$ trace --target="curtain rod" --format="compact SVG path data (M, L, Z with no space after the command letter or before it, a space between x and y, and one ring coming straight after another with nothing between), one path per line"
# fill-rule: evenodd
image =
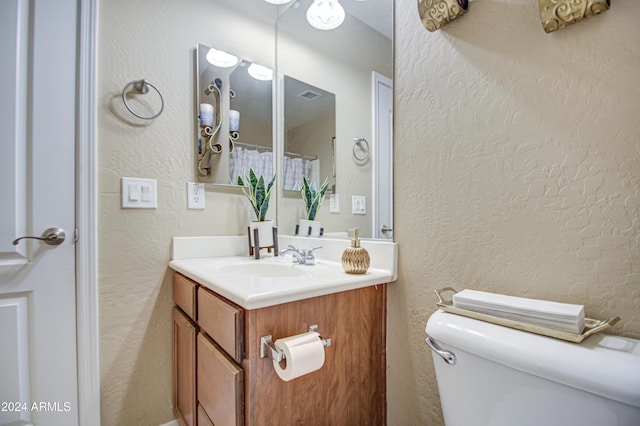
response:
M259 149L271 152L273 151L272 147L265 146L254 144L247 143L243 142L235 142L234 144L238 146L250 148ZM314 156L303 154L296 153L292 152L284 152L285 155L289 156L293 156L305 159L314 160L318 159L318 156Z

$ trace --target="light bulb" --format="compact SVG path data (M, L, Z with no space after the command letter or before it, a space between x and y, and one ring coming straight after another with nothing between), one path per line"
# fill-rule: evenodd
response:
M237 64L239 60L237 57L226 52L212 48L211 48L206 55L206 58L209 63L215 66L226 68L231 67Z
M308 23L317 29L326 30L334 29L341 25L345 18L345 12L338 0L314 0L313 4L309 7L306 16Z
M263 81L267 81L272 80L273 76L273 72L270 68L257 64L253 63L248 67L247 71L251 77L255 78L255 79Z

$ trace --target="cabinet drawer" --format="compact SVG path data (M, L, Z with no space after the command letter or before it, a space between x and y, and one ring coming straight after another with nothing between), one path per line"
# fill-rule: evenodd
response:
M244 356L244 315L242 309L222 299L201 286L198 290L198 323L202 330L207 334L234 359L238 362L241 362Z
M197 319L196 314L196 292L198 285L194 282L180 274L174 272L173 285L173 297L175 302L189 317L195 321Z
M199 404L205 413L199 413L199 417L203 418L205 414L215 426L232 426L244 424L244 372L239 366L226 356L224 352L207 337L199 332L197 340L197 392Z

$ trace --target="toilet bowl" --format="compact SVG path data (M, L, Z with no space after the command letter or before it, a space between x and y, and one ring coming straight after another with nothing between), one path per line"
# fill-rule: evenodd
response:
M444 418L447 426L640 426L640 341L601 333L592 336L578 344L529 333L437 310L428 320L426 330L428 343L433 349L432 354Z

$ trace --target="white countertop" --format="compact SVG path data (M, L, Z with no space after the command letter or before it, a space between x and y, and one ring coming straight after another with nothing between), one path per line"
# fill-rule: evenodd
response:
M293 265L290 255L275 257L263 250L262 258L257 260L247 254L246 237L174 237L173 248L173 259L168 266L186 276L246 309L256 309L294 301L380 284L392 282L397 279L397 244L391 242L371 241L362 241L362 246L368 250L371 258L371 266L366 274L348 274L344 272L339 261L343 250L349 245L350 240L317 238L279 236L280 249L285 248L289 244L294 244L298 247L310 248L320 245L324 248L316 252L316 265ZM242 272L257 264L264 265L273 264L295 269L296 276L259 276Z

